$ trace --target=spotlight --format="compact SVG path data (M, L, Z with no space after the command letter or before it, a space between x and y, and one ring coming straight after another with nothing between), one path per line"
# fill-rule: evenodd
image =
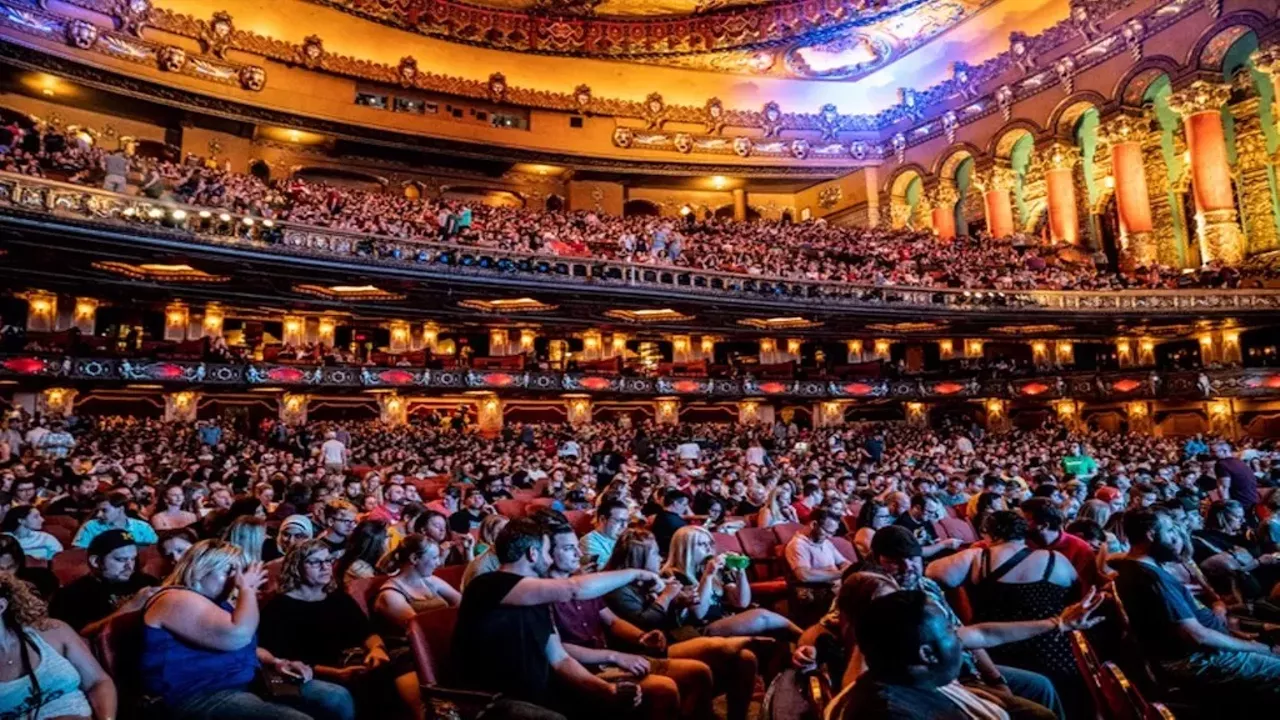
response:
M203 210L198 213L198 216L202 219L208 219L211 217L211 213L207 210Z
M245 217L242 221L245 226L250 227L254 226L254 220L249 217Z
M162 217L164 213L161 209L157 208L153 208L148 211L148 216L152 219L158 219Z
M232 218L230 214L226 213L221 213L219 216L220 221L225 222L230 222Z
M173 220L178 221L182 221L186 219L187 215L186 211L180 209L176 209L172 211L172 216Z

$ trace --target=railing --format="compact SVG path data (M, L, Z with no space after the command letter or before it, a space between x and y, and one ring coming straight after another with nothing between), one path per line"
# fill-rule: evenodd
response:
M674 396L687 398L730 399L749 397L782 397L821 400L890 399L908 401L990 398L1037 400L1071 399L1097 401L1280 396L1280 369L1259 368L1160 373L1146 370L1082 373L1002 380L965 380L856 378L833 380L772 380L708 378L638 377L600 374L393 367L317 366L260 363L240 364L109 358L74 358L57 355L24 353L0 356L0 377L58 382L90 381L163 384L167 386L274 387L312 392L319 389L382 388L410 393L432 390L480 390L560 393L568 391L601 395Z
M517 278L555 286L574 285L660 293L665 296L736 298L825 308L929 308L949 311L998 312L1002 310L1112 314L1150 314L1169 313L1234 314L1280 310L1280 289L1211 289L1107 291L981 291L870 285L789 279L599 259L535 254L496 248L374 236L247 216L216 209L174 204L16 174L0 173L0 216L51 215L71 224L111 230L126 229L140 240L155 238L209 246L232 246L270 254L333 260L365 266L408 269L427 276Z

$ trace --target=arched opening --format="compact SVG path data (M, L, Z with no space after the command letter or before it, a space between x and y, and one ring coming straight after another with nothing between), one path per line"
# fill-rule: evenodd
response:
M656 203L647 200L639 199L632 199L623 204L623 217L655 217L660 214L660 210Z
M516 193L506 190L473 186L451 186L441 188L441 193L444 198L463 202L480 204L492 207L521 208L525 206L524 199Z
M564 208L564 199L558 195L553 194L546 197L544 204L545 210L549 212L561 212Z
M379 193L386 189L387 181L382 178L372 175L355 171L337 168L315 167L304 167L295 171L294 176L300 179L370 192Z
M923 209L923 178L918 170L908 169L894 176L890 189L890 223L892 228L897 229L906 228L919 229L928 225L924 218L920 216Z
M258 159L252 161L249 165L249 173L260 180L265 183L269 183L271 172L270 166L264 160Z
M732 205L724 205L715 209L713 215L717 219L732 220L734 215L734 210Z
M794 222L792 210L788 208L782 211L780 220L782 224L791 224Z

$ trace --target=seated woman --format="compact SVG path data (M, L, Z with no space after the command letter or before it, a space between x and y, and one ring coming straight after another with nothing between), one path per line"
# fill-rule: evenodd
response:
M434 609L459 606L461 595L444 581L432 574L440 565L441 549L436 542L422 535L408 535L393 553L394 575L379 588L373 607L376 625L394 647L402 648L407 646L408 627L417 614ZM417 708L421 703L417 677L411 666L406 666L396 680L397 688L408 706Z
M334 570L335 561L323 540L306 540L294 545L284 557L279 582L280 593L266 602L261 613L259 644L276 657L288 657L311 666L316 677L342 685L354 691L369 688L363 681L369 672L387 664L390 659L383 641L372 629L369 619L351 596L339 589Z
M871 541L876 531L893 523L893 518L885 504L876 498L868 498L861 506L855 521L855 532L853 540L856 552L859 558L865 561L871 557Z
M724 500L718 497L708 500L706 521L702 524L708 531L729 534L733 534L745 527L745 521L740 519L729 519Z
M153 527L158 531L174 530L187 527L197 522L200 518L191 510L193 506L187 496L181 484L173 484L165 488L158 499L154 510L149 519Z
M763 507L759 510L757 523L758 527L765 528L781 524L794 524L799 522L796 510L792 505L793 491L792 485L788 482L782 482L770 490Z
M28 720L87 718L115 718L117 706L116 689L111 679L96 661L85 642L66 624L48 617L45 604L36 596L30 585L11 574L0 572L0 657L0 717Z
M715 554L714 538L704 528L686 525L675 532L666 564L662 568L662 574L669 583L678 583L684 588L675 602L682 608L681 619L683 624L696 628L699 634L724 637L765 635L791 640L800 637L801 629L785 617L763 608L750 608L751 592L746 569L726 570L724 556Z
M313 668L300 661L280 658L256 644L259 619L257 592L265 577L261 564L245 564L243 554L237 546L221 540L205 540L192 547L144 608L140 668L144 693L160 700L159 716L173 719L212 720L216 718L308 720L355 720L354 701L349 691L339 685L313 678ZM253 691L261 671L267 693L261 695Z
M647 585L628 585L609 593L605 599L610 610L620 618L645 631L659 631L663 633L667 657L699 660L711 667L717 690L726 694L729 720L744 720L747 716L758 666L757 656L750 647L754 639L743 637L736 638L700 636L696 629L680 625L677 618L680 609L674 601L684 587L674 582L659 588ZM660 569L661 559L655 537L649 530L636 528L624 531L618 540L605 570L643 569L657 573Z
M59 589L60 582L50 569L46 567L28 566L26 556L17 539L11 536L0 535L0 574L11 575L29 583L34 587L41 598L48 599Z
M39 510L30 505L16 505L8 510L0 524L0 531L16 538L27 556L38 561L47 562L64 549L60 541L52 535L42 530L43 518Z
M477 548L478 553L472 561L468 563L461 580L461 586L464 590L473 577L497 570L499 563L495 550L497 534L509 523L509 518L497 513L492 513L484 518L480 527Z
M358 524L347 539L346 545L336 568L338 576L346 587L356 580L373 577L378 574L378 563L386 553L388 544L387 524L379 520L364 520Z

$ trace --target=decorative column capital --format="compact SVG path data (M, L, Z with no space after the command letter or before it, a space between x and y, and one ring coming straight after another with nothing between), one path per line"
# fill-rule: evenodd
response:
M1071 170L1081 161L1081 152L1077 146L1066 143L1056 141L1045 147L1044 152L1038 154L1038 157L1042 158L1044 163L1044 170L1063 169Z
M1010 191L1016 186L1017 174L1012 168L1001 165L996 165L991 168L986 179L985 187L988 191L993 190L1000 192L1005 192Z
M1229 99L1231 89L1229 85L1222 83L1197 80L1187 86L1172 93L1169 99L1169 107L1184 118L1197 113L1209 111L1218 111Z
M1148 118L1124 114L1117 114L1102 121L1098 136L1100 140L1112 145L1130 142L1143 142L1149 132L1149 122Z
M958 191L953 182L948 180L940 181L937 186L930 191L930 202L934 207L945 206L954 206L959 198Z
M1266 74L1271 77L1274 82L1280 74L1280 44L1273 44L1257 49L1249 56L1255 69Z

